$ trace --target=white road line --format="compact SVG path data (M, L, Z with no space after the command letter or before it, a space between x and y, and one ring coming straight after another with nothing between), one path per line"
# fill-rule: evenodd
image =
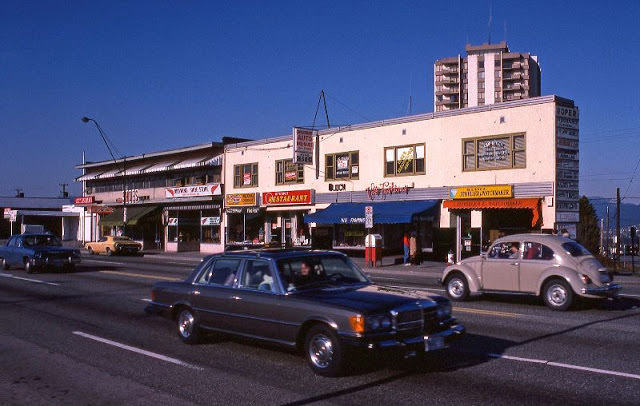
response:
M12 274L2 273L0 273L0 277L4 277L14 279L22 280L26 281L40 284L44 284L54 286L59 286L59 284L57 283L44 281L30 278L19 277Z
M492 358L506 359L508 360L532 363L547 365L552 366L569 369L578 370L602 374L622 377L640 380L640 375L616 371L593 368L563 363L559 363L545 360L524 358L493 353L489 353L488 356Z
M620 294L617 296L623 297L640 298L640 295L624 294Z
M398 278L382 277L374 277L376 276L372 277L372 279L394 280L403 280Z
M142 298L139 300L146 302L151 302L151 299L149 298Z
M185 362L174 358L169 357L156 353L144 350L134 347L123 344L110 340L78 331L74 331L73 334L87 338L96 341L140 354L167 362L186 367L198 370L203 370L203 368Z

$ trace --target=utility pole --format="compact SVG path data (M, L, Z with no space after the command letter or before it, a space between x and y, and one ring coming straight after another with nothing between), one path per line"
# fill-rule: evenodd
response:
M620 245L620 188L617 188L616 207L616 258L615 263L616 261L616 268L617 266L619 261Z
M61 194L63 198L67 198L68 196L68 192L66 191L66 187L69 185L65 183L61 183L58 185L62 188L61 193Z

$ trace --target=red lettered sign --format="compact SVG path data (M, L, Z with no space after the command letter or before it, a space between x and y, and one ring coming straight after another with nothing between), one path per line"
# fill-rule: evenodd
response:
M95 196L79 196L74 198L74 205L80 205L78 206L85 205L89 205L93 204L95 200Z
M262 193L262 205L288 205L311 204L313 203L313 190L298 190L296 191L268 192Z

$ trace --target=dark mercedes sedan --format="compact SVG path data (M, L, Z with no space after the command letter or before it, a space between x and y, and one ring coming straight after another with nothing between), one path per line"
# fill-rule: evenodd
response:
M450 301L446 298L415 291L381 286L372 283L346 255L331 251L289 250L262 250L258 251L237 251L207 256L183 282L158 282L153 287L147 312L163 314L175 321L179 337L187 344L198 343L204 330L222 332L269 341L302 350L313 371L323 376L336 376L342 373L349 359L357 353L396 349L407 356L446 348L450 341L463 335L466 329L452 317Z

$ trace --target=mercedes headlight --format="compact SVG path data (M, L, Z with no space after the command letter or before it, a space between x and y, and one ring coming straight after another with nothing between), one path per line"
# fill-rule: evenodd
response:
M379 331L387 330L391 327L392 323L389 315L373 315L366 317L366 322L367 330L374 332Z

